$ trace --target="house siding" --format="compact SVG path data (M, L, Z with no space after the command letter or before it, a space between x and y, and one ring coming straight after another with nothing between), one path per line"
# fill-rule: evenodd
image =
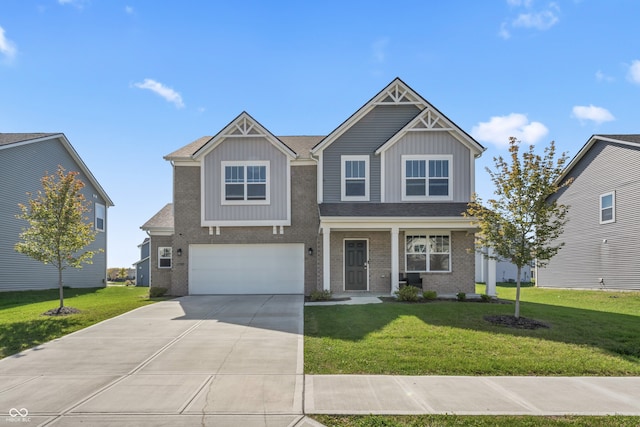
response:
M425 132L409 132L384 153L385 171L385 202L402 202L402 155L453 155L452 174L452 192L453 202L469 202L471 195L470 158L471 154L469 149L447 132L423 131Z
M175 232L173 238L169 237L169 241L173 240L174 262L170 280L170 295L188 295L189 246L195 244L246 244L269 243L303 243L305 248L304 284L305 294L317 288L317 256L307 256L306 251L311 248L317 253L317 238L319 223L319 217L316 200L316 166L291 166L291 185L292 215L291 226L284 226L284 233L273 234L273 226L233 227L220 227L220 235L210 235L208 227L200 227L200 167L174 166L174 222ZM159 274L156 269L151 273L154 287ZM177 248L182 248L182 257L176 257ZM238 271L238 280L242 281L242 272ZM164 238L154 236L152 241Z
M204 215L205 221L283 221L287 219L288 212L286 192L287 172L287 157L263 137L245 137L243 138L229 138L222 142L204 157L205 182ZM223 205L222 176L221 161L251 161L270 161L270 178L270 203L266 205Z
M369 163L370 171L370 202L381 202L380 189L381 176L380 165L380 156L374 155L375 150L383 144L416 116L420 110L412 105L379 105L374 108L323 151L323 202L341 202L341 155L370 155Z
M637 218L637 207L640 190L640 149L618 144L597 141L571 171L568 177L574 177L574 182L556 196L560 203L569 205L568 221L559 240L566 244L545 268L539 268L537 274L537 285L542 287L640 290L640 222ZM599 224L600 195L615 191L615 223ZM600 283L600 277L604 282L604 287Z
M0 149L0 180L2 187L0 198L0 290L50 289L58 287L58 275L57 268L51 265L45 265L25 255L15 252L14 246L19 240L19 235L29 223L14 216L20 214L19 203L27 204L29 197L26 192L35 194L42 189L41 180L45 174L54 174L59 164L68 171L81 171L58 138L50 140ZM65 286L76 287L102 287L106 285L106 232L109 226L108 209L106 209L105 232L98 232L94 241L86 248L98 252L92 257L93 264L84 264L82 269L66 268L63 273L63 282ZM78 177L86 184L82 192L89 202L107 205L82 171ZM92 223L95 217L93 205L87 215Z
M176 254L172 236L154 236L151 240L150 273L150 286L160 288L165 288L168 290L168 294L173 295L173 272L175 271L178 260ZM158 268L158 251L159 247L173 247L172 258L172 268Z

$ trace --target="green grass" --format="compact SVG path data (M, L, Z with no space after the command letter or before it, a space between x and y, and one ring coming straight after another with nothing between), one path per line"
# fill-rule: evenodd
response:
M65 316L43 316L42 313L59 306L58 289L38 291L0 292L0 358L2 358L50 340L54 339L131 310L155 302L148 298L148 288L136 287L107 287L105 288L80 288L64 289L65 306L77 308L82 313Z
M472 302L434 302L421 304L391 303L369 305L305 307L305 372L309 374L386 374L409 375L456 375L625 376L640 375L640 292L613 293L596 291L554 290L525 287L521 293L521 316L540 320L550 325L550 329L522 330L493 325L484 320L482 316L496 314L513 314L515 305ZM498 286L498 297L513 301L516 289L510 286ZM484 293L484 286L478 285L477 293Z
M376 415L358 416L334 415L314 415L313 418L329 427L339 426L344 427L437 427L460 426L489 427L499 426L520 427L536 427L540 426L557 427L563 426L584 427L637 427L640 422L640 417L622 416L596 416L592 417L580 416L560 416L554 417L532 416L467 416L445 415L383 416Z

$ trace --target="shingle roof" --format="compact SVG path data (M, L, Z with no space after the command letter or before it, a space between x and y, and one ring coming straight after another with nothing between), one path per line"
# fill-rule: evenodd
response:
M296 153L300 159L310 159L310 149L325 137L322 136L279 136L278 139ZM211 140L212 136L204 136L196 140L165 156L166 160L192 159L190 157Z
M635 143L640 143L640 134L597 134L593 137L597 138L601 137L623 141Z
M463 212L467 210L467 203L453 202L447 202L443 203L323 203L319 205L320 213L320 217L461 217Z
M60 133L0 133L0 146L36 139L56 135Z
M140 228L144 230L157 229L173 229L174 225L173 203L168 203L157 213Z

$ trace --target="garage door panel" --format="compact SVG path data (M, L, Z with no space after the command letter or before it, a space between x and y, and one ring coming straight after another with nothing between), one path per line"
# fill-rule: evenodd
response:
M191 245L189 253L189 294L276 294L303 293L304 285L304 244L266 244L244 245L218 245Z

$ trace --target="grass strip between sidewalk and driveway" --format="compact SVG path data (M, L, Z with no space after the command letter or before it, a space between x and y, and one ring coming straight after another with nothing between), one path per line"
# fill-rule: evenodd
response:
M116 286L103 288L70 288L64 290L64 306L80 309L81 313L63 316L45 316L41 314L59 306L59 295L57 289L32 291L0 292L0 359L48 341L52 340L142 306L168 298L148 299L148 288Z
M423 303L407 303L391 302L367 305L334 305L305 307L305 374L463 375L544 376L640 376L640 292L615 292L543 289L524 286L521 295L521 316L542 321L551 327L532 330L511 328L492 324L484 320L485 316L514 313L513 303L494 303L443 301ZM498 287L498 297L509 302L514 300L515 290L512 285L505 284ZM477 293L485 293L484 287L478 284Z

